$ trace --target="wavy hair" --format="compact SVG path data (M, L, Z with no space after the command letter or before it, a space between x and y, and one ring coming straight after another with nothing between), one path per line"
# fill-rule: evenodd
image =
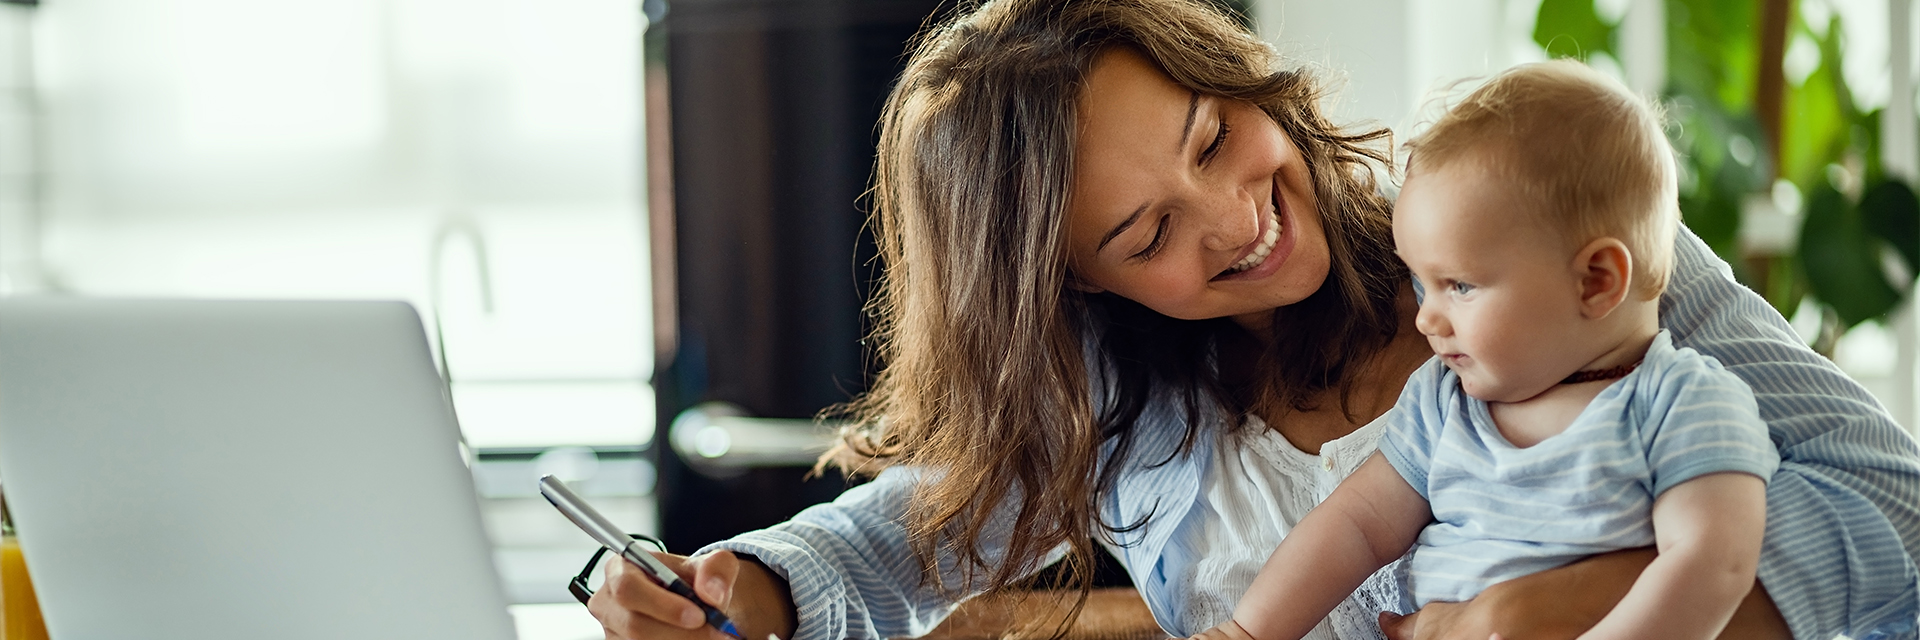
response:
M922 34L883 111L872 199L884 279L870 306L880 372L870 392L834 412L853 421L824 459L856 474L906 464L924 471L903 522L926 581L946 590L993 591L1021 584L1060 547L1069 550L1059 585L1089 591L1095 541L1145 523L1104 523L1099 509L1133 450L1135 424L1156 388L1173 389L1189 422L1179 456L1189 451L1209 411L1235 423L1254 404L1307 409L1317 393L1348 386L1355 364L1380 351L1399 327L1394 298L1406 275L1391 248L1390 207L1373 178L1390 164L1387 130L1347 133L1322 114L1323 84L1309 71L1284 68L1273 48L1205 0L992 0ZM1066 216L1080 92L1095 58L1114 47L1132 47L1186 88L1258 104L1302 150L1333 260L1327 282L1305 300L1275 311L1274 341L1262 356L1257 389L1227 389L1215 365L1221 344L1240 329L1229 320L1178 321L1111 294L1084 294L1067 285ZM982 547L988 527L1018 531L993 553ZM945 563L959 574L959 583L942 582L934 572ZM1097 382L1112 400L1096 408L1091 390ZM1076 604L1059 629L1078 615Z

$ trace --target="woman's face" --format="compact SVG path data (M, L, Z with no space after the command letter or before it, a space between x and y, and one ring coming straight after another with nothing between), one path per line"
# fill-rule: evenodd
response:
M1302 300L1322 286L1329 269L1329 255L1307 168L1295 145L1266 113L1249 103L1194 92L1172 81L1152 63L1128 48L1114 48L1095 61L1080 99L1073 182L1068 207L1069 258L1080 289L1110 291L1171 317L1189 319L1232 317L1251 328L1267 326L1273 309Z

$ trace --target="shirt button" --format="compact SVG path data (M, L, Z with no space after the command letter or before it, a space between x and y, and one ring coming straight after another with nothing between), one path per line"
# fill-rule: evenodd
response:
M1330 472L1334 470L1334 461L1329 457L1323 456L1322 463L1322 468L1325 470Z

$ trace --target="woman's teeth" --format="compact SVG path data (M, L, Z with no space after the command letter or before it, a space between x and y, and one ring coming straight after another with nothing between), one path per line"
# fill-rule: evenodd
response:
M1249 270L1263 263L1275 247L1282 231L1279 219L1276 215L1271 224L1252 253L1234 264L1227 270L1228 274Z

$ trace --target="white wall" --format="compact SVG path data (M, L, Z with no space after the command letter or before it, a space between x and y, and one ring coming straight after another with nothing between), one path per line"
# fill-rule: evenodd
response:
M1255 0L1253 10L1261 34L1293 58L1320 66L1346 82L1332 109L1337 119L1349 121L1369 120L1391 127L1403 135L1419 122L1419 109L1438 90L1444 90L1455 82L1484 76L1516 63L1542 58L1529 39L1534 3L1526 0L1355 0L1341 3L1310 0Z
M1310 64L1320 65L1336 77L1344 75L1344 84L1333 112L1342 120L1371 120L1391 125L1398 124L1411 102L1407 5L1410 0L1352 0L1341 2L1322 2L1310 0L1254 0L1253 13L1262 36L1278 45L1283 53Z

